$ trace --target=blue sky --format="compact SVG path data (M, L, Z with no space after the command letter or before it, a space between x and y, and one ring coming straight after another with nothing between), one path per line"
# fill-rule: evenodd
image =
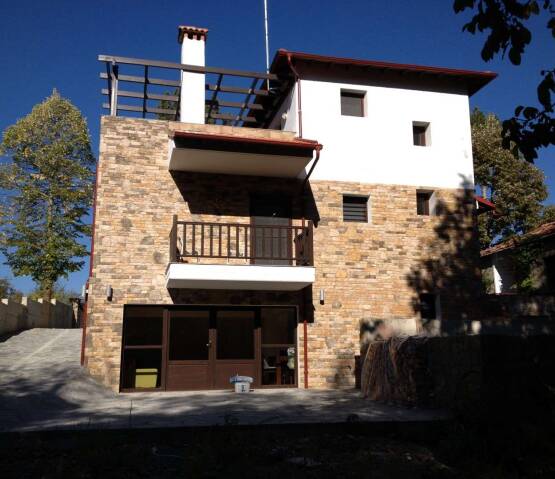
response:
M137 0L20 0L1 2L0 56L2 60L2 74L0 81L0 131L26 114L56 88L79 108L88 120L94 151L98 152L99 126L102 99L99 91L104 85L98 77L101 67L96 56L101 53L178 62L177 25L184 24L209 28L206 65L263 71L265 63L263 35L263 0L213 0L209 2L160 0L155 1ZM544 26L545 19L535 21L533 42L526 52L521 66L515 68L507 61L496 60L486 64L481 60L480 52L484 37L470 35L461 31L466 16L453 14L451 0L416 1L412 0L392 0L388 2L335 0L269 0L270 54L279 48L338 56L471 69L486 69L498 72L500 77L470 100L472 105L508 118L517 104L536 104L535 88L541 69L551 66L555 43ZM536 164L545 171L550 192L549 203L555 203L555 167L554 148L542 150ZM0 276L10 277L16 286L25 291L32 289L33 283L27 278L13 278L7 266L1 265ZM71 275L66 285L79 291L89 270L87 263L82 271Z

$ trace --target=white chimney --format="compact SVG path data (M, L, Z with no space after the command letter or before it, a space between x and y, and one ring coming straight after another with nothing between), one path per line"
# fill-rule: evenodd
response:
M193 73L181 71L181 78L180 121L185 122L205 124L205 73ZM192 26L178 26L178 40L181 45L181 64L200 66L205 66L205 44L208 30L203 28L199 28Z

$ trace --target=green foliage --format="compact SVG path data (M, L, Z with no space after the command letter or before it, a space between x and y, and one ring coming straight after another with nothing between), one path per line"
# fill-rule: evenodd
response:
M15 288L7 278L0 278L0 299L4 299L7 298L11 299L20 300L23 294Z
M159 101L158 105L155 107L162 109L167 109L174 110L178 108L178 102L164 99ZM172 121L175 120L175 115L162 113L157 113L155 118L162 120L168 120ZM179 89L175 89L173 93L168 92L164 92L165 95L179 96ZM211 111L213 113L219 113L219 107L216 103L213 107ZM214 124L216 123L215 119L211 118L205 123L210 124ZM210 109L208 104L205 107L205 116Z
M56 281L72 272L80 270L84 262L81 258L88 254L82 239L90 234L90 226L82 222L92 203L94 157L91 150L89 133L85 120L78 109L55 91L44 102L35 106L30 114L5 130L0 147L0 152L8 157L8 161L0 164L0 249L15 275L29 275L46 293L48 298Z
M175 101L163 99L164 100L160 100L156 106L156 108L174 110L178 108L178 103ZM156 113L156 118L162 120L167 120L172 121L176 119L176 116L172 114ZM171 95L175 96L179 95L179 89L175 89L172 93L167 91L162 94L166 95Z
M534 291L535 287L531 276L534 269L538 264L543 255L542 242L530 242L521 244L513 250L511 256L514 264L515 282L516 290L520 293L530 293Z
M548 205L546 206L545 206L539 219L538 222L537 226L541 225L546 223L555 221L555 205Z
M544 175L541 170L502 146L502 129L500 120L493 114L486 115L475 108L471 116L473 153L474 160L475 182L482 188L482 194L496 205L499 215L484 214L479 217L478 222L481 247L485 248L498 241L503 240L515 235L524 234L540 223L544 208L542 203L547 197L547 190Z
M494 293L494 284L493 271L492 267L490 267L483 270L481 275L482 283L484 291L488 294L490 294Z
M70 289L66 289L62 284L57 283L52 286L52 289L50 293L50 297L55 299L66 304L70 304L71 303L70 299L73 298L80 297L80 293ZM42 290L39 286L28 295L28 297L34 300L42 298L46 298L49 293L50 292Z
M453 6L457 14L469 9L473 14L472 19L463 26L463 30L473 34L477 32L489 32L480 54L484 61L489 61L499 54L503 56L507 53L512 65L520 65L522 56L532 40L532 34L525 24L544 12L548 18L545 25L555 40L555 4L550 0L455 0ZM537 95L541 108L517 106L513 117L503 122L503 147L513 149L513 153L520 152L529 162L537 158L537 149L555 144L555 119L554 115L555 105L551 94L555 94L555 68L541 71L542 78L537 87ZM548 59L553 62L553 55Z

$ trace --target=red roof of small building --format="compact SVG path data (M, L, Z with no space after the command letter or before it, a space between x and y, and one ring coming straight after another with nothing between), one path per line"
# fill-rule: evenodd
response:
M495 204L483 197L478 195L474 195L476 200L479 204L480 208L482 208L486 210L494 210L496 209Z
M555 221L543 224L524 235L516 236L481 251L481 256L483 257L498 253L507 250L512 249L524 243L527 243L531 241L535 241L555 235Z

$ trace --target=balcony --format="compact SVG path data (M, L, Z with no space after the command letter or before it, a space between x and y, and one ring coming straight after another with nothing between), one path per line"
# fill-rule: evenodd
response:
M314 283L315 273L313 265L313 224L306 221L304 225L257 225L238 223L204 222L180 221L175 216L169 238L170 246L170 261L166 273L167 288L290 291L299 290Z
M114 116L122 113L128 116L184 121L180 116L181 91L180 73L194 73L204 75L206 81L204 95L206 124L240 127L267 128L271 119L283 101L293 82L291 77L279 77L275 74L177 63L164 61L141 59L109 55L99 55L98 60L105 64L106 72L100 72L100 78L107 81L107 87L100 92L108 98L102 106Z
M307 166L313 159L313 152L322 146L314 141L295 138L292 133L282 132L274 132L271 138L267 136L268 130L255 130L257 138L244 133L251 129L241 129L208 125L203 125L206 132L190 131L176 131L170 148L169 170L174 171L184 171L202 173L224 174L292 178L301 177ZM259 134L266 133L266 137Z

